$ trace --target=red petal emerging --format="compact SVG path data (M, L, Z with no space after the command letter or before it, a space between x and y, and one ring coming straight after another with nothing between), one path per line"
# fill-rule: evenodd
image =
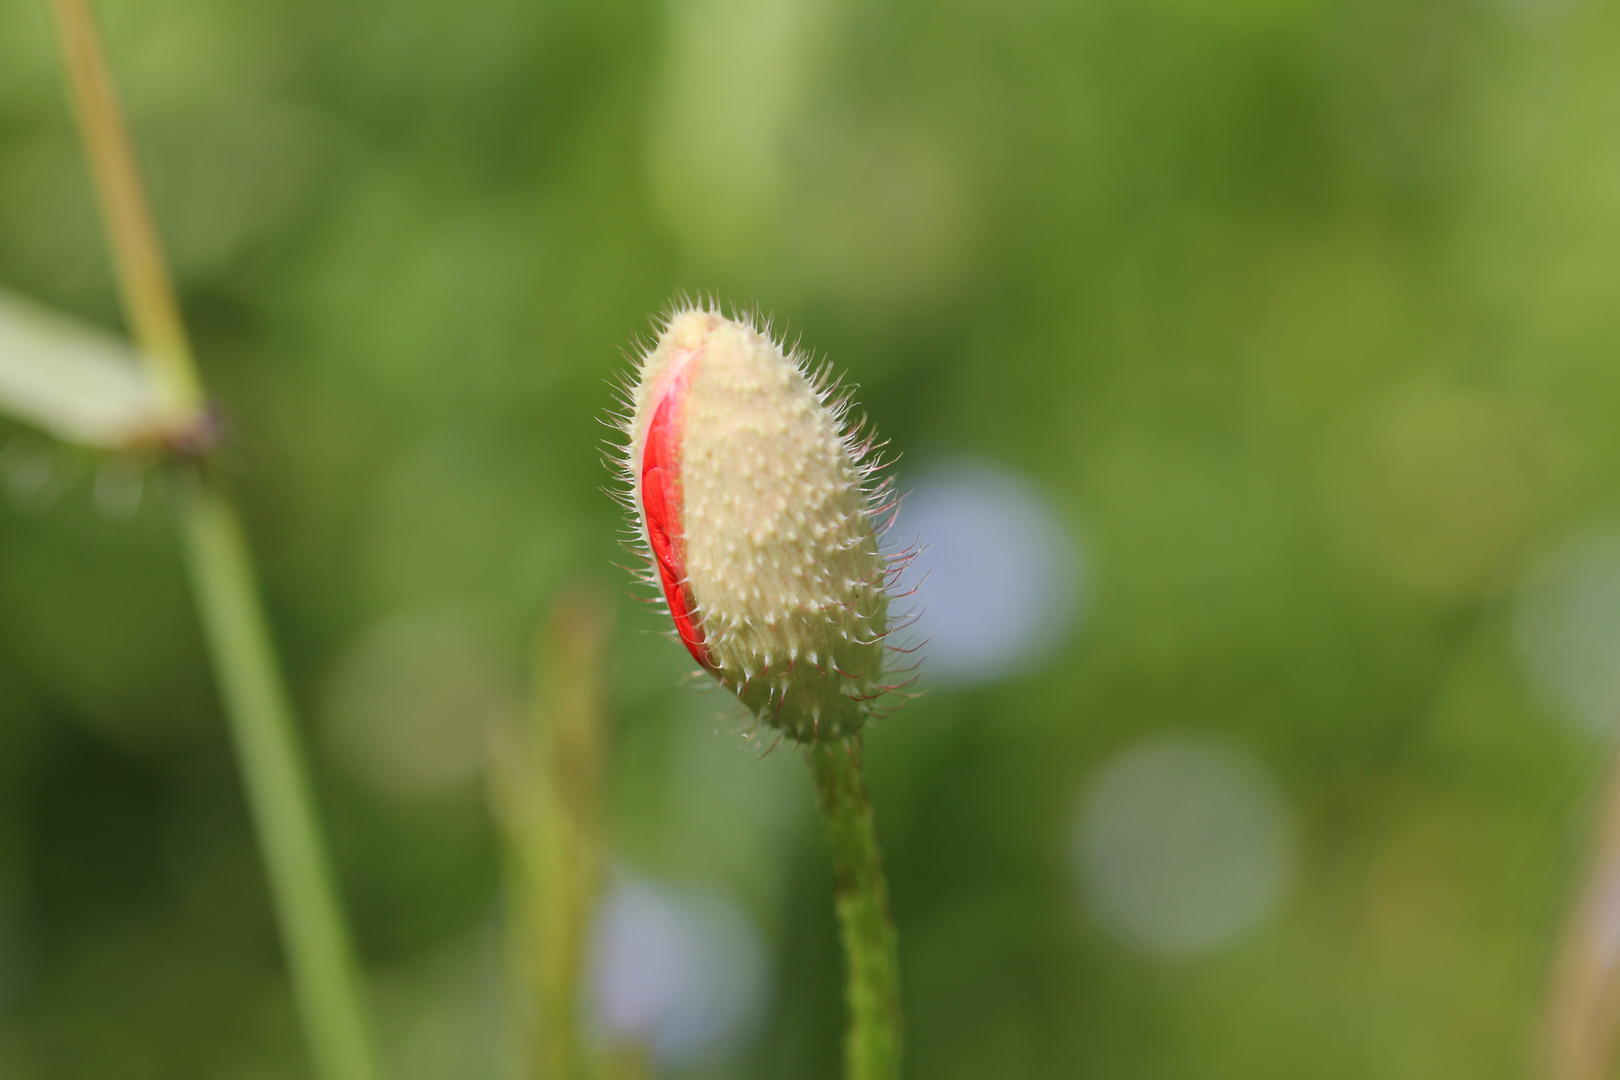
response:
M682 494L677 462L679 406L677 399L685 380L676 380L657 407L647 432L641 468L641 489L642 507L652 551L657 563L663 591L680 637L693 657L706 668L712 669L701 628L692 621L693 601L684 570L685 545L682 524Z

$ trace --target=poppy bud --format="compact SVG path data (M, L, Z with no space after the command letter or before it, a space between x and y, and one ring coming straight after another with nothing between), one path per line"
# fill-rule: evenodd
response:
M853 734L864 722L875 699L896 688L882 682L891 563L880 551L878 520L887 508L888 481L875 481L874 441L843 422L848 404L822 374L808 375L800 360L755 328L708 310L683 309L669 318L655 347L642 358L628 395L623 462L628 497L648 564L646 580L660 589L681 640L698 663L762 720L801 743Z

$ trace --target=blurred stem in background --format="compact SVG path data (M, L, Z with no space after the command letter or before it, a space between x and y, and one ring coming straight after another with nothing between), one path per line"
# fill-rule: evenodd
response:
M897 945L870 801L862 770L860 736L818 743L808 753L835 874L837 911L847 967L846 991L849 1020L846 1047L846 1080L892 1080L899 1075L901 1040Z
M1567 919L1550 983L1544 1033L1542 1073L1551 1080L1605 1080L1613 1075L1617 1029L1620 1025L1620 758L1618 754L1610 769L1593 832L1584 880Z
M537 643L532 704L523 726L497 731L492 763L496 816L505 835L508 900L508 964L515 986L520 1059L526 1076L548 1080L576 1080L584 1070L580 1016L588 939L604 876L602 777L609 723L604 662L612 608L598 592L579 588L564 593L556 602ZM614 1076L638 1076L640 1069L613 1068Z
M216 668L267 871L286 952L292 986L317 1075L327 1080L375 1080L377 1071L350 934L339 904L292 713L257 591L251 558L234 507L197 467L179 466L178 515L189 573L213 664ZM203 393L92 14L84 0L52 0L84 143L99 199L125 310L142 358L180 430L204 422Z

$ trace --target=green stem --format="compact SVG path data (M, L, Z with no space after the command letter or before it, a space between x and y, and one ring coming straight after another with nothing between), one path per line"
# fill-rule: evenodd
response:
M540 1080L574 1080L597 1071L588 1067L590 1055L581 1044L579 1017L589 929L599 899L604 863L602 780L610 716L604 667L612 610L606 599L580 586L560 595L536 647L534 699L526 727L497 731L498 741L491 756L497 820L505 835L510 907L507 948L520 1004L517 1022L524 1076Z
M93 14L86 0L51 0L68 77L120 293L134 339L150 375L170 410L182 419L203 406L204 396L155 226Z
M189 572L213 663L217 670L287 952L295 998L319 1075L334 1080L373 1080L377 1073L361 1002L361 989L352 948L336 894L291 710L279 673L240 524L230 504L191 473L179 491L179 513Z
M897 946L871 806L861 766L861 744L858 736L845 740L820 742L808 754L836 879L836 904L847 967L846 991L850 1024L846 1038L846 1080L894 1080L899 1074L901 1031Z
M246 540L230 503L193 471L185 473L178 495L178 513L192 586L224 699L285 945L291 982L317 1074L325 1080L375 1080L377 1069L362 1001L361 982L329 867L294 722L259 599ZM92 11L85 0L52 0L69 82L126 313L145 366L180 432L200 417L204 395Z

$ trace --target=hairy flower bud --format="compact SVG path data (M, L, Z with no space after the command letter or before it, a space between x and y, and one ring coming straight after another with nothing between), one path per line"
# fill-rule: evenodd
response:
M709 310L687 309L670 316L655 347L642 358L628 396L623 463L628 497L648 566L647 580L661 591L680 638L696 661L761 719L800 742L847 735L861 728L874 700L897 687L882 683L890 566L878 545L887 482L874 482L873 441L843 424L847 401L759 330Z

